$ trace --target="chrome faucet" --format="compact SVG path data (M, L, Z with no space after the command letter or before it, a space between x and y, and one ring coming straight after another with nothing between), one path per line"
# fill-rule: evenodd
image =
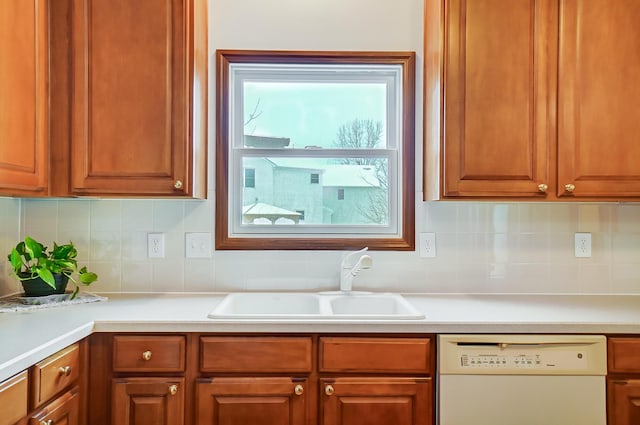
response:
M367 269L371 267L373 263L372 258L368 255L363 253L367 251L369 247L366 247L358 251L344 254L341 262L340 279L340 292L350 292L352 289L352 285L353 279L361 269ZM353 260L358 254L360 256L354 265Z

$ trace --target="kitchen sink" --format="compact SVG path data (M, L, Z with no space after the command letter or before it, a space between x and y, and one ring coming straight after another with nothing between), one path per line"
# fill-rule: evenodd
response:
M321 314L321 307L319 298L315 294L293 293L233 293L227 295L223 300L209 315L210 318L258 318L262 317L301 318L311 316L317 316Z
M353 319L357 318L368 319L421 319L425 316L413 307L405 298L397 294L368 294L366 295L347 295L334 297L330 302L332 314L335 318Z
M236 293L228 294L221 302L207 317L214 319L225 319L238 320L243 319L308 320L412 320L423 319L424 315L416 309L399 294L359 293L342 292L320 293L303 293L267 292L265 293Z

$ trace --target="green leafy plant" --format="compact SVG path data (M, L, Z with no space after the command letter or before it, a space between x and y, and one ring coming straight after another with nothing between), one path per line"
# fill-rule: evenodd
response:
M75 298L79 290L79 284L87 286L98 279L97 274L89 272L85 266L78 270L77 259L77 251L73 243L58 245L54 242L54 248L50 250L37 241L27 235L24 240L18 243L11 251L8 256L14 273L19 280L27 280L39 277L51 287L55 288L54 274L62 274L66 276L76 285L71 299ZM72 275L77 274L76 278Z

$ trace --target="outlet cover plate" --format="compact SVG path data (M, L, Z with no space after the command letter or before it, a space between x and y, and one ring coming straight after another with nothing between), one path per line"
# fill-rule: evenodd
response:
M592 256L592 250L591 243L592 239L591 237L591 233L575 233L575 257L582 258L588 258Z
M165 254L165 235L162 233L147 233L148 241L147 245L149 258L164 258Z
M436 244L435 233L430 232L428 233L419 233L419 247L420 257L425 258L432 258L436 257Z

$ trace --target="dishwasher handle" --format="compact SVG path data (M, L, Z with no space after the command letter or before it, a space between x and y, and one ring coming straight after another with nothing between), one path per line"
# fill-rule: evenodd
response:
M485 342L463 341L455 343L457 346L464 347L494 347L504 349L511 347L535 348L556 347L572 347L589 346L598 343L594 342Z

